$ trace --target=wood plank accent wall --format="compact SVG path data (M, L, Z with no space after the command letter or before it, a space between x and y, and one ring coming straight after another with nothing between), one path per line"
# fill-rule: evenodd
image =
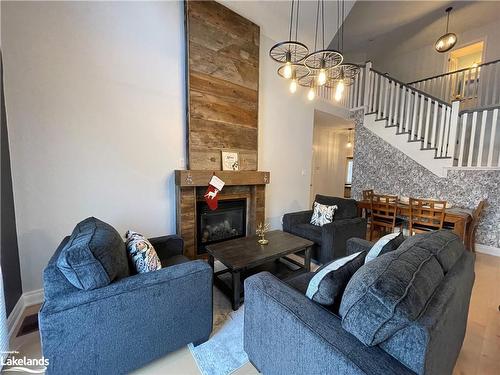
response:
M259 71L259 46L260 30L258 26L215 1L187 1L185 5L186 37L188 60L187 75L187 103L188 169L199 170L221 170L221 149L239 151L240 170L257 170L258 140L258 93Z

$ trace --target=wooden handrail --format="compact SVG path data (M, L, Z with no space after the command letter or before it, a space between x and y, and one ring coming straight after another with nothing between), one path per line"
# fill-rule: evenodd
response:
M415 88L405 83L378 71L372 68L371 71L372 71L382 76L403 86L407 89L418 93L424 97L424 99L428 100L428 98L435 101L441 105L441 106L445 106L450 107L450 104L421 90Z
M414 85L414 84L433 79L462 72L474 69L477 69L481 67L493 64L498 63L500 62L500 58L496 60L480 64L476 67L472 67L466 68L461 69L450 72L440 74L433 76L408 83L406 84L409 85Z
M465 113L481 112L487 110L487 111L496 109L500 109L500 104L494 104L496 105L491 105L475 108L463 110L459 112L459 116L460 116Z

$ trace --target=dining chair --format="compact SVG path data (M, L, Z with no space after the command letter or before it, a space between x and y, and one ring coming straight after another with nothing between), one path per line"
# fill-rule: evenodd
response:
M447 202L445 201L410 198L409 201L410 210L409 225L409 229L410 235L442 229L444 221L446 206Z
M477 206L474 210L472 215L472 219L467 230L467 247L470 251L475 252L475 236L477 227L483 210L486 205L486 200L481 200Z
M402 230L403 220L397 217L398 205L399 200L398 196L386 195L372 194L370 198L370 214L371 222L369 239L372 240L375 228L383 228L385 233L386 232L392 233L397 226Z
M369 189L367 190L363 190L362 193L363 200L370 200L371 196L373 196L374 192L374 190L373 189Z

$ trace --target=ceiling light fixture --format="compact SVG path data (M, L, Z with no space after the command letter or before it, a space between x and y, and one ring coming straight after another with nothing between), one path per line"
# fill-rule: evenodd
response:
M457 37L455 33L452 33L448 32L449 25L449 21L450 13L453 8L449 7L445 10L447 14L446 29L446 30L445 34L439 37L437 41L435 43L435 48L437 52L442 53L446 52L450 50L454 47L457 42Z
M271 48L269 53L271 58L275 61L282 64L282 72L280 75L287 79L292 78L295 66L302 61L308 55L309 51L306 45L297 40L298 32L299 6L299 1L297 1L297 5L295 8L295 1L293 0L291 2L290 22L289 31L289 36L288 40L276 44ZM295 37L293 41L292 38L294 27L295 22Z
M325 23L324 0L318 0L317 3L314 52L308 55L304 60L304 65L313 71L317 72L316 83L318 86L322 86L326 84L328 76L327 71L341 64L343 60L342 54L338 51L325 48L325 42L324 35ZM318 38L318 30L320 22L321 17L321 35L322 49L317 50Z

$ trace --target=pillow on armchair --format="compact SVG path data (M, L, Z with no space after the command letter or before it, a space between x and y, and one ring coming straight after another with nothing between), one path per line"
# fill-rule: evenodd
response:
M317 202L314 202L313 207L313 212L310 223L317 226L322 226L332 222L335 212L339 207L335 205L330 206L321 204Z
M162 266L159 258L155 249L149 240L145 238L142 234L130 230L125 234L127 251L131 261L138 273L142 273L159 270Z
M57 261L57 266L64 275L68 281L78 289L89 290L99 288L108 285L114 280L129 276L129 270L127 257L124 243L118 232L110 225L94 217L89 217L76 225L66 245L62 250Z

